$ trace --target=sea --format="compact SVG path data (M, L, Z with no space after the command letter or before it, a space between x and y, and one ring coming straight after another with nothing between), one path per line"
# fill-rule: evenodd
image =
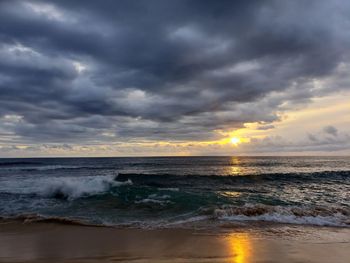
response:
M143 228L202 227L236 225L247 225L260 223L277 224L289 224L342 227L350 227L350 157L158 157L134 158L9 158L0 159L0 218L5 219L20 219L26 222L39 221L55 221L75 224Z

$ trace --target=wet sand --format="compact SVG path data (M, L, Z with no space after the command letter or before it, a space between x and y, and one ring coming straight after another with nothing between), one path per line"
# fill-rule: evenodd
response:
M216 262L249 263L257 262L264 263L283 262L348 263L350 256L350 230L342 228L305 227L301 226L240 227L228 228L223 232L213 231L177 229L153 230L127 229L119 229L103 227L94 227L67 225L52 223L40 223L24 224L20 222L1 222L0 227L0 262L114 262Z

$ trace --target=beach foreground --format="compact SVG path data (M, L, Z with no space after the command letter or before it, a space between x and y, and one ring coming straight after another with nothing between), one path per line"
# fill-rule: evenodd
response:
M120 229L104 227L94 227L58 224L54 223L37 223L25 224L21 222L2 222L0 226L0 262L234 262L239 263L262 262L332 262L343 263L348 262L350 255L350 230L342 228L311 227L282 225L278 226L248 227L240 227L228 228L221 231L210 231L187 229L164 229L160 230Z

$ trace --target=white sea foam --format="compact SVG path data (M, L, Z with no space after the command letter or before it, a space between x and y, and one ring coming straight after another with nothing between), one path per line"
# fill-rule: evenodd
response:
M201 215L197 216L194 216L189 218L177 220L173 222L169 222L162 225L165 227L177 226L182 227L180 226L184 225L191 223L195 223L196 222L209 220L210 218L209 216Z
M57 197L71 199L75 199L80 197L101 194L107 192L111 187L115 187L123 185L130 185L133 183L129 180L124 182L116 181L114 176L86 176L84 177L55 177L51 178L47 177L43 177L35 179L33 178L29 179L25 178L21 180L12 181L14 180L3 181L0 190L2 192L17 194L34 194L45 197Z
M172 202L168 200L166 200L170 198L170 196L168 195L163 195L151 194L146 198L139 200L135 201L135 204L155 204L164 205L172 203Z
M132 183L130 180L122 182L115 181L114 177L108 176L95 176L93 177L69 178L56 179L49 183L41 192L42 195L49 197L65 197L71 199L79 198L79 197L99 194L104 193L113 187L124 185L131 185Z
M349 217L345 211L341 211L341 209L312 209L296 207L288 207L255 205L257 206L233 207L226 207L223 209L216 209L214 212L214 217L220 220L235 221L262 221L280 223L309 225L328 226L338 226L349 227L350 225Z
M22 167L22 169L33 169L41 171L49 170L66 169L77 169L81 168L83 167L79 166L63 165L44 165L46 166L29 167Z

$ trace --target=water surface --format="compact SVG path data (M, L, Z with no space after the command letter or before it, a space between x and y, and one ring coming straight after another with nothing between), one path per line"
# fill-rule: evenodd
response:
M300 224L338 226L350 226L350 157L163 157L161 158L68 158L0 159L0 216L14 218L21 216L33 219L50 218L78 221L82 223L153 228L202 224L213 224L232 223L248 224L254 221Z

